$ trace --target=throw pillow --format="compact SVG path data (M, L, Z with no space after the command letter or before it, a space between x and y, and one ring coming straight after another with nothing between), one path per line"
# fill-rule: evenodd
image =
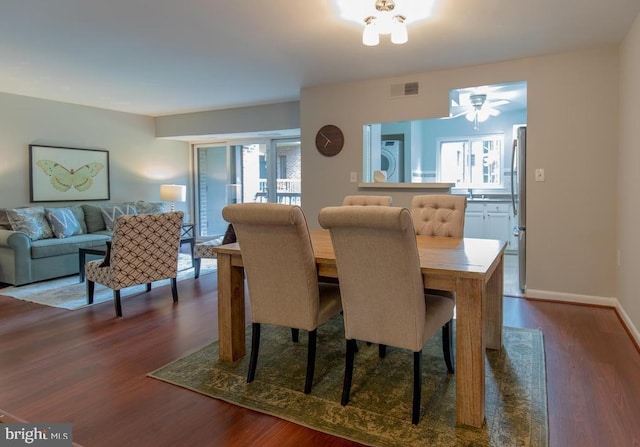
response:
M235 231L232 224L229 224L225 233L222 241L222 245L233 243L237 242Z
M118 217L125 215L136 215L137 213L136 207L131 205L122 204L109 207L102 207L101 210L106 229L112 232L116 221Z
M11 225L8 219L6 209L2 208L1 210L0 208L0 229L11 229Z
M45 217L45 212L44 207L28 207L30 208L7 209L7 215L13 231L19 231L25 233L31 240L35 240L51 238L53 237L52 231Z
M138 214L156 214L165 212L166 202L152 202L138 201L135 205Z
M80 205L76 205L74 206L70 206L68 207L74 215L79 224L81 229L81 233L78 234L86 234L87 232L87 226L85 221L85 217L83 209Z
M87 229L86 233L93 233L99 231L105 230L105 224L104 220L102 216L101 207L99 206L83 204L82 208L85 218L86 225Z
M67 208L45 208L45 215L56 238L62 239L68 237L78 234L81 234L82 230L79 223L71 209Z

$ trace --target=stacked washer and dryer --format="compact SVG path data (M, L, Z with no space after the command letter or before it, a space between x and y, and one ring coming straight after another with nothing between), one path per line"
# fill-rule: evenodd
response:
M381 142L381 170L386 172L386 181L392 183L404 182L403 161L403 154L402 141L398 140L385 140Z

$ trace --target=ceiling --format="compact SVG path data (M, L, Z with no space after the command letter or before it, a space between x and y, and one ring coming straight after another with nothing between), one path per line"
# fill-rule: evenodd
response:
M432 18L408 25L409 43L395 46L383 35L379 46L367 47L361 44L361 25L339 19L334 0L180 0L0 0L0 91L153 116L297 100L301 88L375 78L402 75L567 51L621 42L640 10L640 0L481 0L436 0Z

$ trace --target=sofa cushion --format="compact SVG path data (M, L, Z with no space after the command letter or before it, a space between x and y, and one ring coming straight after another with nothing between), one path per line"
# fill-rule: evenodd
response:
M106 230L112 231L114 227L116 221L118 217L125 215L136 215L137 211L135 206L126 204L119 204L117 205L109 206L105 206L101 207L101 211L103 219L105 224Z
M33 241L43 239L52 238L53 234L45 215L45 211L44 207L27 207L29 208L7 209L6 212L13 231L19 231L25 233Z
M67 208L45 208L45 215L56 238L62 239L78 234L82 234L82 229L75 215L71 209Z
M91 247L103 245L110 239L110 236L102 234L81 234L62 239L54 238L38 240L33 242L31 248L31 257L34 259L70 254L77 254L79 248L84 247Z

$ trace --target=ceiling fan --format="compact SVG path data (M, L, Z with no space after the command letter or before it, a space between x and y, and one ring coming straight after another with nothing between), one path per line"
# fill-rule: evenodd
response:
M490 117L494 117L500 114L498 107L508 104L510 102L505 99L499 99L493 100L489 99L486 93L466 93L461 92L456 99L452 97L451 102L452 118L456 118L463 115L470 121L474 121L474 129L479 130L479 122L484 122ZM453 113L455 111L458 113Z

